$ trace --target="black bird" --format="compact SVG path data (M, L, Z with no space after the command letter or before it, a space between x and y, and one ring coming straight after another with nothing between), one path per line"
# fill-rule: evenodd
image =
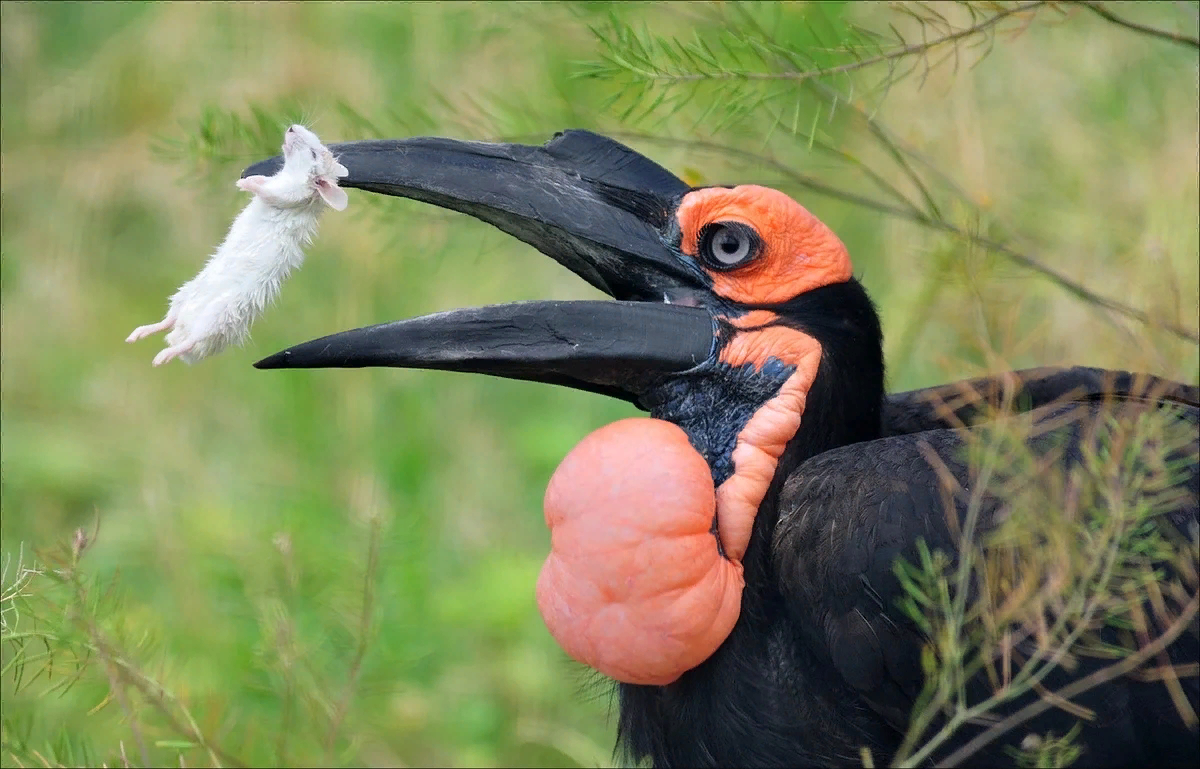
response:
M259 368L396 366L464 371L565 385L630 401L651 414L596 430L565 459L547 489L546 508L553 549L537 585L539 606L552 633L570 655L619 681L619 746L629 758L662 766L824 766L858 764L866 747L878 763L890 760L900 746L925 680L921 657L932 633L898 604L905 591L892 566L898 556L916 563L922 545L956 555L959 532L974 516L976 540L1025 509L1016 500L1053 475L1086 470L1104 448L1097 435L1160 414L1183 435L1175 444L1158 435L1159 460L1137 454L1142 479L1160 473L1155 529L1196 542L1200 389L1147 376L1085 368L1036 369L895 395L886 394L880 320L839 238L803 207L778 191L752 185L693 188L632 149L591 132L567 130L541 147L422 138L344 143L330 147L349 170L344 186L422 201L480 218L540 250L616 300L519 303L453 311L339 333L292 347L256 363ZM1082 765L1197 765L1200 759L1194 713L1200 709L1194 567L1159 563L1161 584L1190 582L1181 590L1147 590L1147 611L1160 632L1173 618L1186 626L1154 663L1174 663L1171 687L1144 676L1116 678L1077 697L1073 708L1053 707L969 755L978 765L1012 764L1011 748L1034 734L1065 734L1081 718ZM993 480L1005 475L1005 494L984 483L970 449L999 424L1026 429L1026 461L1005 453ZM1040 682L1053 691L1113 661L1078 655ZM950 757L989 726L975 720L923 758L930 763ZM1000 685L981 670L963 687L967 703L976 703ZM1072 515L1080 489L1068 483L1041 515ZM972 601L999 587L1004 574L988 572L968 582ZM1004 664L1017 664L1038 647L1029 638L1016 642ZM1031 695L1004 703L995 713L1005 717L1036 699ZM274 157L244 172L271 174L281 161ZM1123 631L1106 626L1099 640L1115 645Z

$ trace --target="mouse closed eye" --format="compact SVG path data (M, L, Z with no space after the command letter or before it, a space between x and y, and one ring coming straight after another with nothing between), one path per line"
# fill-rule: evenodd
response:
M254 196L234 221L227 236L198 275L172 296L167 314L162 321L136 328L125 341L132 343L151 334L168 331L167 346L154 359L155 367L178 357L189 364L217 353L232 344L243 344L252 324L278 293L282 283L304 260L303 248L315 236L320 215L326 205L338 211L345 210L349 199L337 180L349 173L311 131L294 124L284 133L284 165L274 176L251 176L237 180L236 187Z

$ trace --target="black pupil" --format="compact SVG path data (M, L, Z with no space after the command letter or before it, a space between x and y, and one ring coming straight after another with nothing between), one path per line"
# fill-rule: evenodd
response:
M719 247L727 254L733 254L737 252L740 246L740 243L734 234L727 232L723 233L719 241Z

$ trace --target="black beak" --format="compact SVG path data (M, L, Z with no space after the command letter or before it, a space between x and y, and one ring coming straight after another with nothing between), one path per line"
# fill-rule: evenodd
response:
M256 362L257 368L300 368L387 366L464 371L567 385L635 401L645 387L667 375L691 369L714 355L714 324L708 310L664 303L668 296L686 296L707 290L708 277L680 255L669 239L675 208L691 187L648 159L609 138L583 131L567 131L542 146L467 142L438 138L352 142L329 146L350 174L339 181L342 186L414 199L472 215L530 244L620 302L530 302L454 311L344 332L299 345ZM242 174L273 174L283 162L277 157L253 165Z

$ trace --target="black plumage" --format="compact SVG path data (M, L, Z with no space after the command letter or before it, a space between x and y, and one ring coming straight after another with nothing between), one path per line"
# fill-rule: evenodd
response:
M1092 368L1036 369L885 396L879 322L864 291L853 282L816 290L774 309L784 321L820 339L825 351L799 432L789 445L758 515L744 563L747 583L740 620L723 646L707 661L665 688L620 684L619 741L631 759L649 758L655 766L861 766L860 748L870 748L877 764L888 761L899 747L925 681L920 661L925 636L896 604L903 592L892 566L897 557L916 562L918 540L952 554L958 550L946 509L962 522L973 476L963 452L983 429L1000 425L1024 437L1030 458L1043 457L1061 474L1080 462L1081 448L1108 419L1127 426L1147 411L1170 409L1166 419L1185 435L1173 458L1182 461L1184 477L1174 479L1175 496L1159 522L1195 542L1200 484L1200 389L1150 377ZM1163 683L1122 678L1092 690L1074 700L1095 712L1095 721L1083 725L1079 766L1194 765L1200 755L1195 728L1184 723ZM973 754L970 765L1012 765L1012 749L1030 734L1066 734L1079 719L1056 707ZM1200 656L1196 622L1169 649L1174 663L1194 663ZM1006 498L982 490L979 535L986 533L1006 509ZM1055 671L1043 684L1052 691L1111 662L1085 659L1074 672ZM968 724L932 756L945 758L984 729ZM1182 682L1191 708L1200 709L1200 692L1195 675ZM978 675L968 690L971 703L988 696L986 680ZM1031 694L996 709L1000 716L1014 712L1034 698ZM944 492L949 477L963 489L948 506Z

